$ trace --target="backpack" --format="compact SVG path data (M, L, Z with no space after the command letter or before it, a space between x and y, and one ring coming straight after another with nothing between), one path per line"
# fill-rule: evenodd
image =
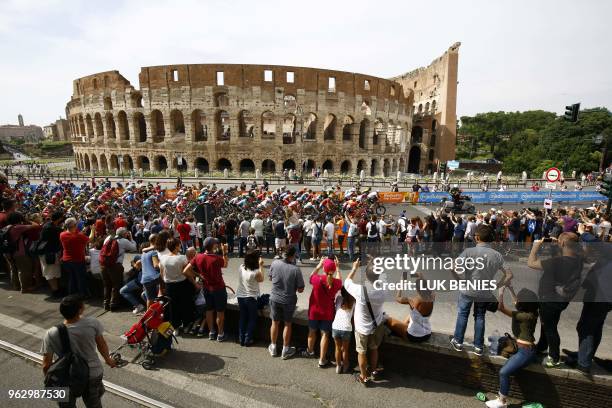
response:
M56 325L61 341L64 355L52 364L45 375L44 384L46 388L64 387L68 387L70 392L71 397L81 397L86 391L89 384L89 367L87 361L82 357L72 352L69 340L67 327L64 324Z
M106 267L110 267L116 264L119 254L119 248L118 243L116 237L111 237L108 241L104 243L102 248L99 254L99 261L101 266Z
M314 236L316 240L322 240L323 236L323 227L322 223L321 225L315 222L314 225L315 230L314 231Z
M370 228L369 235L373 236L378 235L378 228L377 223L373 222L370 222Z
M513 355L518 351L517 341L509 334L505 332L504 336L500 337L498 341L497 351L497 355L500 355L506 358L508 358Z
M17 249L17 243L12 241L10 238L10 231L13 225L9 225L4 227L5 228L0 229L0 253L4 254L11 255L15 253Z

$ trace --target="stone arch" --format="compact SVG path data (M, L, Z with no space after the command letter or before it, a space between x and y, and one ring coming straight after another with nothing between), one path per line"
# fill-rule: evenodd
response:
M154 158L154 170L159 171L165 171L168 167L168 163L166 157L162 155L159 155Z
M431 109L432 113L435 113L436 111L436 102L434 99L431 103Z
M177 169L179 172L183 172L188 170L188 164L187 160L183 157L181 157L181 162L179 165L178 161L178 157L176 154L172 159L172 164L171 168L173 169Z
M295 161L291 159L288 159L284 161L282 166L284 171L285 169L289 170L294 170L296 169L296 165Z
M431 130L433 132L435 132L437 127L437 123L436 119L432 119Z
M325 119L324 126L323 135L324 133L324 140L335 140L336 116L332 114L328 114Z
M411 143L413 144L417 144L422 143L423 135L423 128L420 126L415 126L412 128L411 137Z
M195 168L202 172L207 173L209 172L209 165L208 161L204 158L200 157L197 157L194 163Z
M328 170L329 172L333 172L334 168L334 166L333 161L328 159L329 160L325 160L322 165L322 170Z
M294 144L296 140L295 133L296 135L295 129L296 119L295 115L291 114L286 114L283 120L282 130L283 140L283 144Z
M367 135L369 131L370 123L368 119L364 119L360 122L359 137L359 144L358 144L360 149L366 149L366 147Z
M242 110L239 114L239 137L247 137L254 138L254 132L255 124L252 117L250 111L246 110Z
M430 108L430 104L428 101L425 105L425 112L429 112Z
M372 144L375 145L381 144L382 140L385 136L386 134L385 129L385 125L382 119L378 118L375 122L374 127Z
M107 131L108 138L112 139L116 139L116 126L114 118L112 113L106 113Z
M383 172L382 172L384 177L389 177L390 173L390 164L389 159L384 159L383 164Z
M404 172L407 170L405 166L405 160L403 157L399 159L399 171Z
M434 160L434 156L435 152L433 149L430 149L428 153L428 159L429 161L433 161Z
M262 128L261 130L262 138L274 138L276 131L276 125L275 116L273 112L269 111L262 112L261 120L261 124Z
M94 137L94 130L92 118L90 114L87 114L85 118L86 127L86 131L87 135L89 138Z
M112 110L113 108L112 99L108 96L106 97L104 97L103 100L104 110ZM105 80L105 88L107 85ZM106 77L105 78L106 80Z
M154 143L160 143L164 141L165 135L165 125L163 115L161 111L157 110L153 110L151 113L150 123L151 131Z
M92 170L96 171L99 170L98 160L95 154L92 154L91 157L91 166Z
M110 170L112 170L119 169L119 162L118 157L116 154L112 154L110 157L109 164Z
M150 171L151 169L151 167L149 159L147 156L138 156L137 160L137 164L138 168L143 170L144 171Z
M244 172L253 173L255 172L255 165L253 161L253 160L246 158L240 161L239 165L239 169L240 173L246 173Z
M139 112L135 112L133 118L133 125L135 134L137 137L137 142L143 143L147 141L147 134L146 121L143 113Z
M178 138L180 137L185 138L185 128L184 117L182 111L177 109L175 109L170 112L170 122L171 126L172 136Z
M392 161L391 170L392 174L390 175L394 175L398 170L398 163L397 159L393 159Z
M341 164L340 169L340 173L344 175L349 174L350 174L352 165L351 164L350 160L344 160Z
M79 115L78 121L79 125L79 134L82 136L86 136L85 125L83 115Z
M377 159L373 159L371 160L370 171L370 176L375 176L379 173L378 166L379 168L379 163Z
M127 115L125 111L121 110L122 111L119 111L117 116L119 135L119 140L128 140L130 139L128 122Z
M225 107L229 105L229 99L226 92L219 92L214 95L215 107Z
M354 119L349 115L345 115L343 123L342 136L342 140L345 141L351 141L352 139L352 127L354 123Z
M104 136L104 130L102 121L102 117L100 113L95 113L94 118L94 133L96 138L103 138Z
M129 154L125 154L124 156L123 154L123 169L126 170L133 170L134 168L134 163L131 156Z
M408 164L408 173L419 173L420 165L421 154L421 150L419 146L414 146L410 149L409 153Z
M317 126L317 117L314 113L310 112L307 116L306 120L304 124L304 128L306 129L304 136L305 141L306 140L315 140L316 138Z
M420 114L423 112L423 104L419 104L418 107L417 113Z
M88 154L85 154L84 157L84 168L86 171L90 171L91 169L90 160Z
M361 171L366 169L366 161L363 159L362 159L358 161L356 169L356 174L359 175L360 175Z
M227 111L222 110L218 111L216 116L217 140L224 141L230 140L231 134L230 117Z
M220 158L217 162L217 170L222 171L226 169L228 169L230 172L232 168L232 166L231 161L225 158Z
M303 166L303 170L306 172L310 172L314 169L316 168L316 164L314 160L310 159L308 159L304 161Z
M206 141L208 137L208 131L205 114L201 110L197 109L193 111L191 116L192 124L193 140L197 142L200 141Z
M394 120L389 120L386 127L386 134L385 141L386 145L390 145L394 143L395 139L396 126L395 125L393 121Z
M276 169L275 168L276 166L274 161L269 159L267 159L263 161L261 167L262 173L275 173Z
M109 171L108 162L105 154L101 154L99 160L100 171L107 172Z

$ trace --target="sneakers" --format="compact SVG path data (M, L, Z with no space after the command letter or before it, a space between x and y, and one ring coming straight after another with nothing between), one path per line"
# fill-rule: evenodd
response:
M307 349L301 352L301 357L306 358L314 358L315 356L315 352L309 352Z
M278 355L277 352L277 346L274 344L270 344L268 347L268 351L272 357L276 357Z
M482 356L483 354L483 350L484 352L483 348L475 347L473 349L473 353L478 356Z
M217 333L215 332L210 332L209 335L209 340L212 340L213 341L217 339Z
M205 328L200 327L197 331L197 337L201 338L206 336L207 334L207 332Z
M507 404L499 398L496 398L498 399L487 401L486 400L485 405L489 408L506 408L507 406Z
M318 365L319 368L325 368L331 363L328 361L323 361L319 360Z
M563 361L562 363L559 359L558 361L553 360L553 358L549 356L548 356L545 361L544 366L548 368L559 368L563 366Z
M459 343L453 338L451 338L450 343L451 347L456 351L459 352L463 351L463 345Z
M138 315L136 314L142 313L145 309L145 307L141 304L140 304L133 308L133 314Z
M341 364L337 364L336 367L336 374L342 374L343 370L343 368Z
M218 335L216 340L219 342L224 342L226 338L225 334L223 333L222 333Z
M317 259L313 257L309 258L310 261L316 261Z
M296 354L296 348L291 346L287 347L284 347L282 353L281 358L284 360L288 359Z

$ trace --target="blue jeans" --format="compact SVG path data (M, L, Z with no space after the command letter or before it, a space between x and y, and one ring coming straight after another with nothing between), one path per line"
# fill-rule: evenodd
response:
M301 254L300 247L299 243L290 244L296 249L296 254L295 256L297 260L301 261Z
M610 310L610 303L597 303L585 302L582 311L579 321L576 328L578 333L579 340L578 361L578 365L585 369L590 369L594 357L602 338L603 328L608 314Z
M334 243L333 239L331 240L327 240L327 252L328 256L333 256L334 254Z
M458 313L454 335L454 340L460 344L463 343L472 304L474 304L474 346L482 349L484 345L485 322L486 302L475 302L473 298L460 293L458 299Z
M133 280L128 281L125 285L121 287L120 292L121 296L124 298L134 307L138 306L140 304L139 297L134 294L137 290L142 294L142 287L138 283L136 279L131 279Z
M87 286L86 264L83 262L75 262L69 261L62 263L62 268L64 272L68 274L69 278L69 293L73 294L77 293L83 296L89 296L89 290Z
M534 360L536 353L535 347L527 348L519 347L517 353L511 356L500 370L499 374L500 382L500 394L504 396L508 396L510 389L510 376L514 374L521 369L529 365Z
M238 297L238 303L240 312L239 323L239 332L240 344L243 345L247 342L253 341L254 330L257 322L257 300L253 297Z
M347 242L347 250L350 262L353 262L354 258L355 250L355 245L357 237L353 237L349 236Z
M240 237L239 240L239 257L243 257L244 256L247 242L247 237Z

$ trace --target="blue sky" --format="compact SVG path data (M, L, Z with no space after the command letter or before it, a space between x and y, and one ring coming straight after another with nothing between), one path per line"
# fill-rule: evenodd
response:
M26 123L46 124L63 114L71 94L73 78L116 68L138 88L138 73L141 66L186 63L249 63L306 66L360 72L383 77L390 77L428 64L456 41L461 41L457 113L468 116L483 111L543 109L561 113L565 105L580 101L583 107L612 106L612 27L609 23L612 12L612 2L604 0L458 1L411 1L313 0L308 2L227 0L123 1L0 0L0 124L16 122L17 113L23 113Z

